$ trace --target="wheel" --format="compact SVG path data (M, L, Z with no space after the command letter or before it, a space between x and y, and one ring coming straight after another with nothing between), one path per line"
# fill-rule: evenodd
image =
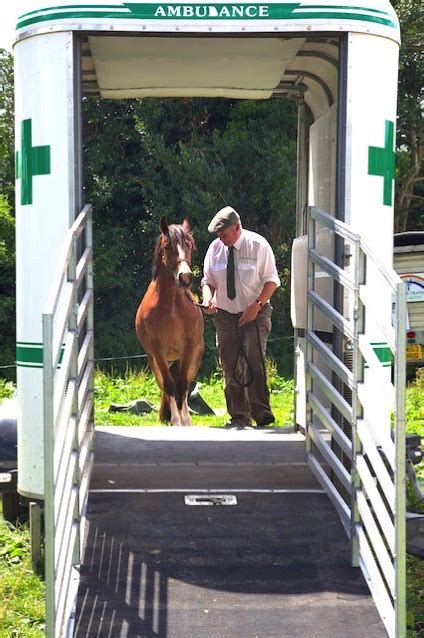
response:
M2 492L2 498L3 516L5 520L12 523L16 523L16 522L19 517L19 494L16 492L8 492L6 493Z

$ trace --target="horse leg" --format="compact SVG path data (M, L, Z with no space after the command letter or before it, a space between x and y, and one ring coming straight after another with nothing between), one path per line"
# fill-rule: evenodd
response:
M177 406L176 399L176 385L173 377L168 365L168 363L161 353L148 359L153 359L153 369L155 377L162 392L162 398L159 412L160 420L163 422L171 422L171 425L181 425L181 420Z
M199 370L204 349L196 347L194 351L190 351L189 355L184 358L181 365L180 384L180 388L183 390L182 395L182 401L181 414L182 424L190 426L192 423L191 417L189 412L188 399L188 395L191 385Z
M157 383L161 392L161 399L159 409L159 415L160 421L165 423L169 423L171 418L171 413L169 403L169 398L166 394L164 390L164 383L162 375L154 357L152 355L148 355L149 366L153 373L155 377Z
M185 355L181 362L180 373L177 385L177 395L179 398L179 404L178 406L180 410L182 425L191 426L192 422L188 404L188 394L191 383L195 376L198 370L198 365L193 367L192 356L192 352L188 355Z
M181 422L183 426L192 426L192 421L191 416L189 411L188 400L188 392L187 392L183 395L182 408L180 413L181 415Z
M192 422L188 404L188 392L189 386L184 378L180 379L177 385L177 393L178 401L177 405L180 412L181 420L181 424L184 426L191 426Z

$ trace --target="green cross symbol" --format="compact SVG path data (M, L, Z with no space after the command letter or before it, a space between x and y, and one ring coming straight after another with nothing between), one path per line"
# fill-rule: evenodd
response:
M21 178L21 205L25 205L32 204L33 198L32 177L40 175L46 175L50 173L50 146L42 146L32 147L32 119L22 120L21 127L21 150L16 152L16 179Z
M394 130L394 122L385 120L385 135L384 148L374 147L370 146L368 156L368 175L374 175L384 177L383 204L390 206L393 198L392 189L395 172Z

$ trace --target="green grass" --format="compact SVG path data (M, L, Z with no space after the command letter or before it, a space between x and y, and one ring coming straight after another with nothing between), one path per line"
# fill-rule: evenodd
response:
M0 638L42 638L44 634L44 586L40 578L33 573L31 565L29 531L26 525L16 528L3 520L0 510Z
M415 636L423 636L422 632L418 633L414 631L416 623L424 623L424 560L414 556L407 555L407 618L408 638L412 638Z
M97 370L95 374L95 421L97 425L156 425L160 424L157 410L161 394L151 373L146 371L136 372L129 370L122 376L117 376ZM226 408L222 378L217 373L209 378L198 383L199 392L202 398L215 412L214 416L200 416L193 413L192 420L194 425L214 427L222 427L229 418ZM293 424L293 381L279 377L273 364L267 361L271 406L276 418L276 426L283 427ZM110 412L109 409L112 404L126 405L137 399L144 399L150 402L155 408L153 412L143 415L135 415L130 412Z

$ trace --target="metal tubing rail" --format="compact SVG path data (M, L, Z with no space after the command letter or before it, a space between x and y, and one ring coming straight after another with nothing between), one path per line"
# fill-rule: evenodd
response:
M318 208L314 206L310 208L310 213L311 219L319 222L324 225L329 229L340 236L353 242L360 242L360 236L356 233L351 230L345 223L339 220Z
M61 261L55 274L43 317L43 357L44 437L45 490L44 497L45 523L44 536L46 595L46 638L58 638L66 634L75 600L78 582L77 566L81 562L82 544L82 528L87 497L87 487L80 488L88 484L92 464L93 428L92 412L93 402L93 300L91 206L87 204L65 236L62 248ZM79 238L85 237L82 255L78 260ZM84 338L80 347L79 336L83 329ZM81 297L83 301L81 308L77 301Z
M373 252L351 228L320 209L311 206L308 219L308 274L306 352L307 449L308 463L337 509L351 542L351 563L361 567L390 638L402 638L406 635L405 566L406 523L405 518L405 384L406 352L406 287L394 271L384 266ZM351 246L345 253L351 261L344 269L333 263L327 255L321 255L316 247L317 225L324 226ZM349 367L319 339L315 314L317 310L340 332L351 353L351 363ZM325 273L344 289L344 308L339 313L316 289L317 271ZM390 353L394 362L394 384L390 379L386 354L377 357L376 345ZM387 396L382 407L387 410L383 418L375 409L375 396ZM331 412L337 410L349 427L345 432ZM349 465L344 465L334 452L332 441L337 444ZM375 289L382 295L383 304L375 304ZM347 388L352 395L346 400L342 387ZM394 428L390 421L390 407L394 413ZM392 301L395 309L394 317L389 315ZM325 372L320 362L324 362L330 372Z
M54 314L61 292L61 283L67 274L67 269L75 242L83 231L89 216L91 220L91 213L92 209L91 205L86 205L78 216L69 230L63 242L61 250L62 260L58 266L53 279L52 284L43 315Z

